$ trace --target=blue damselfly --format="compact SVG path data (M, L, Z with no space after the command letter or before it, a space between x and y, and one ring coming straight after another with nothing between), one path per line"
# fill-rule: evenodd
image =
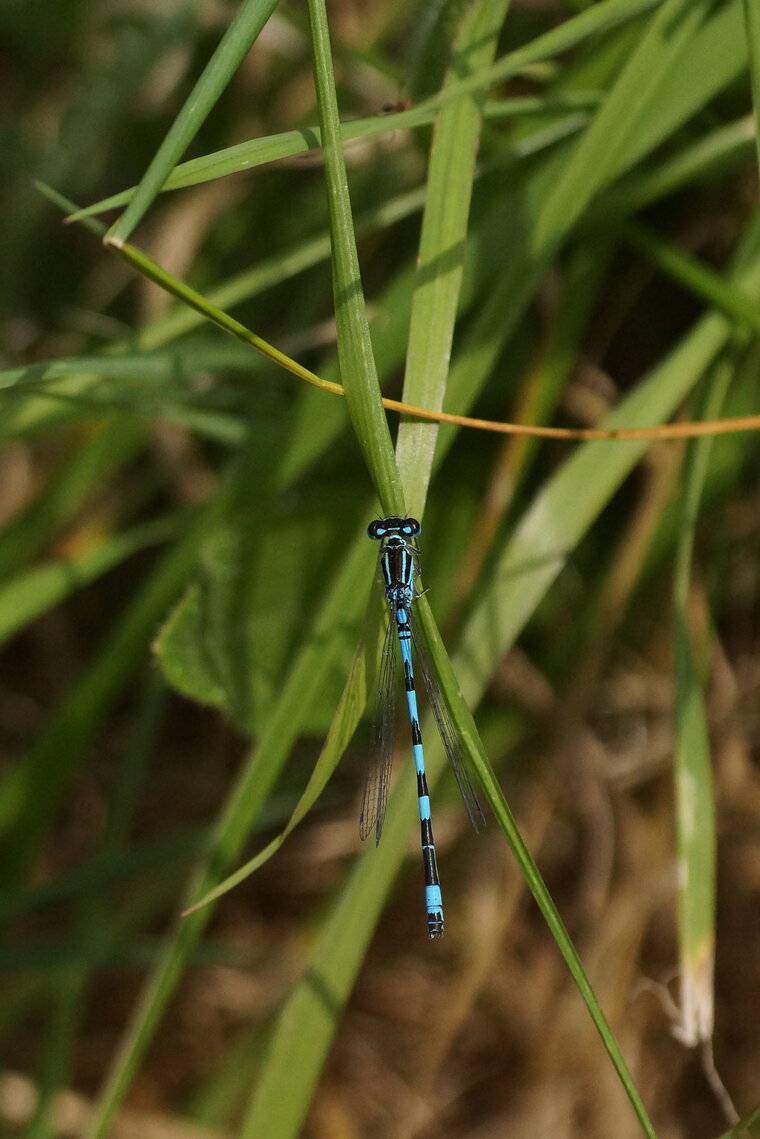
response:
M368 525L368 537L381 542L380 561L384 589L390 612L379 676L379 705L375 728L375 756L365 785L360 818L360 836L365 839L374 831L377 844L381 836L388 796L394 739L396 676L396 643L400 649L411 730L412 748L416 771L425 887L428 933L430 938L440 937L445 929L439 876L430 813L430 804L416 694L413 649L419 663L434 716L472 825L476 831L485 823L484 816L466 768L456 732L414 620L413 603L417 595L415 580L419 571L419 552L416 540L421 530L419 520L391 516Z

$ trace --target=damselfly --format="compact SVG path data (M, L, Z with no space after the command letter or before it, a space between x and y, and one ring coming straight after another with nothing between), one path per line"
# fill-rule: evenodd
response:
M373 830L378 844L380 840L388 797L394 737L396 677L396 642L400 649L411 730L412 748L416 771L425 887L428 933L430 938L440 937L445 929L439 876L431 820L424 754L416 695L412 645L420 666L433 713L471 822L476 831L485 823L484 816L466 768L456 732L422 641L417 632L412 607L417 594L415 580L419 571L419 552L416 540L422 527L416 519L391 516L368 525L368 537L381 542L380 561L385 593L390 609L390 617L381 664L379 682L379 705L375 728L376 753L365 786L360 819L360 836L365 840Z

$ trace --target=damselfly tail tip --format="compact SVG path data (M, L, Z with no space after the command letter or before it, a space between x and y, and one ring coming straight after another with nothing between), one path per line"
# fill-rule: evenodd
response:
M430 940L442 937L444 932L444 924L443 920L440 916L433 914L428 914L428 935Z

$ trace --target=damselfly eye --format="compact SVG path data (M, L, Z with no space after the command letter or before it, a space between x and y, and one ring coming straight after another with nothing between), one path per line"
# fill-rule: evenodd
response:
M380 540L385 536L387 529L385 521L377 521L377 520L370 523L367 529L368 538L375 540Z
M416 519L411 517L404 520L401 530L405 537L413 537L418 535L421 531L421 523Z

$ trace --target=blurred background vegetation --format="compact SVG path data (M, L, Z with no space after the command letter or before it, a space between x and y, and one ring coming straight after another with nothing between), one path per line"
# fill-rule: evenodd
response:
M0 1132L11 1135L417 1137L633 1137L642 1131L497 825L474 837L450 780L433 795L448 934L432 946L425 938L414 795L402 787L380 850L360 850L356 819L370 736L365 719L315 806L272 859L217 904L188 920L177 916L190 897L263 847L285 827L323 747L361 638L376 554L363 535L379 507L342 399L315 390L224 335L117 259L35 187L37 178L80 207L137 184L236 11L222 0L5 0L0 6L2 186L0 544L2 890ZM752 431L701 443L541 442L448 428L441 432L423 532L424 581L496 772L590 975L659 1136L718 1137L760 1103L759 940L760 443ZM747 27L753 2L614 3L619 15L599 32L574 22L605 6L577 0L514 0L494 48L498 61L560 27L579 27L574 43L544 50L467 96L483 117L466 239L449 252L462 271L447 408L499 420L586 427L618 408L617 427L758 412L760 237ZM188 160L271 136L268 162L237 156L156 202L134 237L150 257L322 377L339 381L324 170L312 135L284 136L317 125L308 12L293 1L279 6L191 144ZM357 125L345 151L373 344L384 394L401 397L423 205L446 223L445 196L425 192L435 112L415 128L404 117L445 85L472 4L329 0L340 119Z

